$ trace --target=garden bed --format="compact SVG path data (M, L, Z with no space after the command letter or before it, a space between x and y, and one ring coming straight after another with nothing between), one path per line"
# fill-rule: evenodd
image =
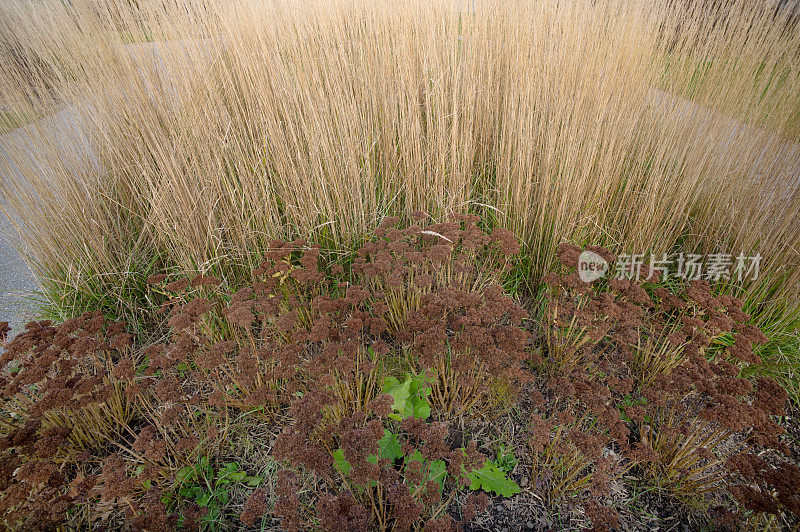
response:
M574 271L582 248L565 244L557 248L562 271L547 276L548 290L523 307L508 286L521 246L509 230L482 231L475 215L456 215L446 222L431 224L424 213L415 213L408 224L387 218L349 262L327 257L302 241L273 243L249 285L233 290L211 276L174 277L158 274L148 280L155 326L146 342L95 312L58 324L35 322L4 345L0 514L9 528L92 527L251 529L402 530L496 530L792 527L800 509L797 427L783 386L766 376L745 376L767 340L736 299L699 280L676 286L647 271L646 281L604 278L585 284ZM590 248L595 253L613 259L607 249Z

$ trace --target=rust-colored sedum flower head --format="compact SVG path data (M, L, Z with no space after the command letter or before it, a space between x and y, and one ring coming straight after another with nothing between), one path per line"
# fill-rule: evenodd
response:
M255 526L265 518L293 531L316 526L334 530L455 530L480 516L491 502L484 492L463 493L472 484L468 476L496 457L494 441L507 436L518 446L515 478L531 477L524 494L552 503L577 504L596 530L618 527L623 519L612 507L616 485L632 475L678 498L727 491L747 512L797 512L798 470L779 459L785 441L777 418L786 413L787 393L774 379L742 377L744 368L757 360L765 337L750 321L738 299L718 294L704 281L678 289L654 280L583 283L572 270L546 277L548 290L541 313L531 313L504 290L505 275L520 251L518 239L506 229L482 230L475 215L456 215L439 223L418 212L411 226L398 219L385 219L372 238L341 265L304 241L272 242L249 285L223 292L218 279L202 276L170 282L165 289L174 293L152 345L142 348L124 326L94 313L60 323L34 322L4 346L0 387L7 415L0 430L0 515L9 522L45 528L61 524L78 508L107 509L114 525L164 530L197 525L210 511L179 494L192 492L180 479L206 462L209 483L238 443L248 441L247 475L261 474L252 461L266 455L283 470L249 493L238 492L237 526ZM394 404L399 392L387 378L419 380L430 415L410 416ZM582 249L565 243L557 251L565 267L574 267ZM152 291L157 292L167 277L154 275ZM608 249L585 248L612 259ZM497 434L505 422L513 431Z

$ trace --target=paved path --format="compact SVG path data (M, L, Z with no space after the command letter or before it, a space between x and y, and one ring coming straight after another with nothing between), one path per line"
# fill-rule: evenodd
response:
M713 125L715 148L715 155L728 162L734 167L747 167L750 171L748 177L759 184L760 189L768 192L764 200L765 205L790 196L800 188L800 144L778 136L762 128L744 123L686 99L658 89L652 89L649 95L653 107L689 129L702 132L707 125ZM763 141L764 149L757 153L744 153L736 150L742 139L752 139ZM766 171L770 182L769 187L765 187L764 175ZM720 135L719 124L724 124Z
M11 179L22 179L19 171L9 156L10 151L23 154L26 159L40 165L47 164L43 155L36 147L37 135L46 135L54 153L58 153L62 164L82 165L87 163L88 144L77 109L73 106L68 106L54 114L0 136L0 181ZM28 265L10 240L15 240L16 232L6 216L0 213L0 321L8 321L15 333L35 316L38 303L41 299L41 288ZM3 196L0 201L6 203Z
M27 265L17 252L6 240L2 239L0 243L0 321L8 321L15 331L33 318L35 306L33 300L39 287ZM8 221L4 216L0 215L0 226L7 227Z

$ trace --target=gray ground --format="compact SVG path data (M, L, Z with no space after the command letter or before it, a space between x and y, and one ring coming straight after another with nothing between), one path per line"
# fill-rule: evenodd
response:
M62 163L68 166L85 164L88 155L88 145L79 115L73 106L68 106L55 113L31 124L26 125L0 136L0 181L11 179L20 179L18 171L8 154L11 149L39 165L47 164L42 153L35 148L37 135L46 135L52 139L53 150L58 153ZM18 332L29 321L34 318L40 295L40 286L20 253L10 241L16 234L13 226L5 215L0 212L0 321L8 321L14 332Z
M15 331L22 326L33 317L35 306L32 301L39 286L33 277L29 268L16 251L6 240L2 239L0 243L0 321L8 321ZM0 223L7 228L7 219L1 217Z
M34 278L30 269L18 251L10 241L9 237L15 234L13 227L6 216L0 212L0 321L7 321L15 332L35 315L35 300L39 284ZM0 137L0 180L4 181L11 177L6 151L6 143L14 140L18 132L10 132Z

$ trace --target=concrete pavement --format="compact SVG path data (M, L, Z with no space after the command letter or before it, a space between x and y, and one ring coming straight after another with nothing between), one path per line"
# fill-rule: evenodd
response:
M86 165L92 158L83 123L75 106L66 106L58 112L4 134L0 136L0 182L11 179L24 180L14 161L24 160L45 171L48 159L57 154L60 165ZM8 321L14 332L18 332L26 323L35 317L37 307L41 297L41 287L23 256L26 250L18 250L12 242L16 240L16 232L13 225L5 215L0 212L0 321ZM46 137L49 154L45 153L37 140ZM0 197L0 202L6 203L6 197ZM14 158L10 156L12 152L16 154Z

